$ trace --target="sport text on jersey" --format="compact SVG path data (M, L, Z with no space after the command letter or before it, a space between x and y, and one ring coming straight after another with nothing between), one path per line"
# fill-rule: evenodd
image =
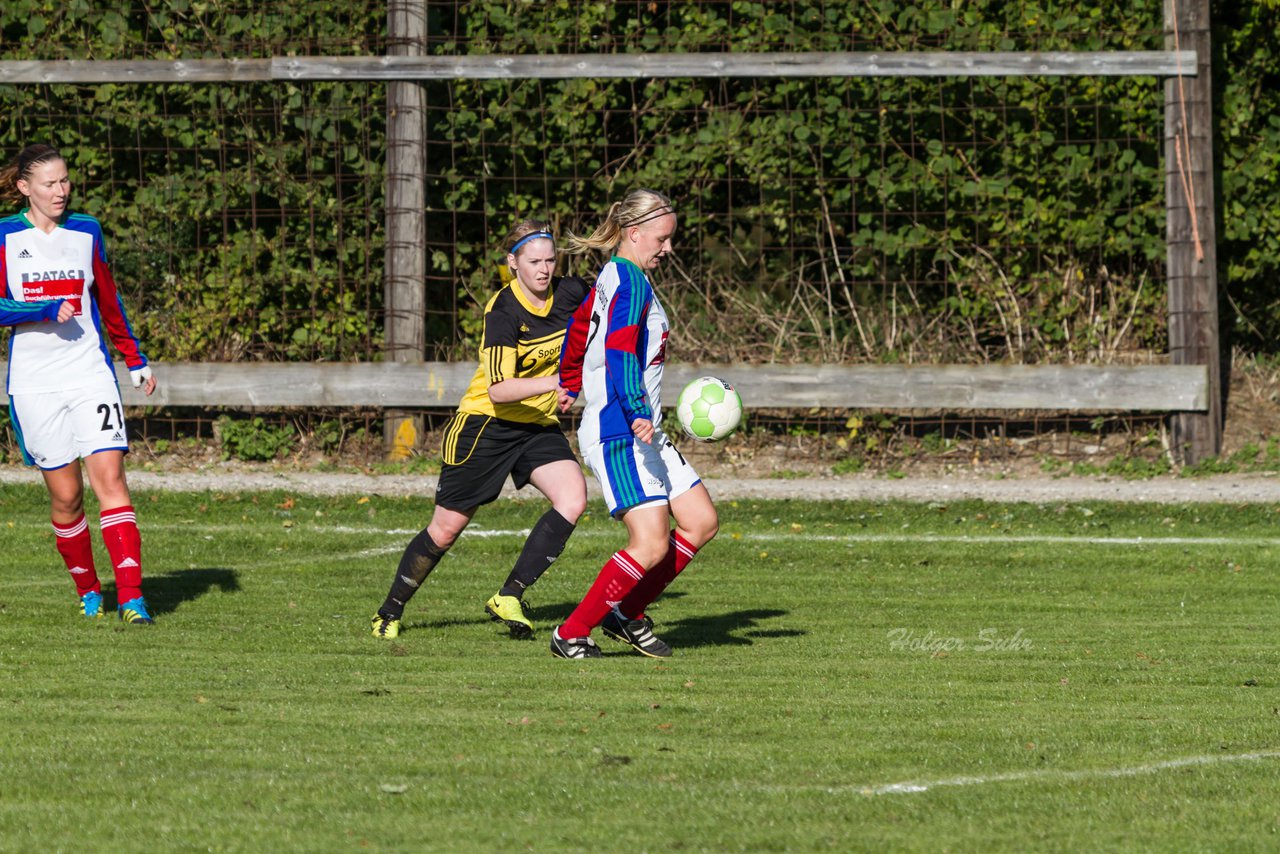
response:
M535 344L531 345L521 342L517 350L517 376L524 376L539 368L543 368L558 360L561 348L560 336L556 336L558 340L551 344Z

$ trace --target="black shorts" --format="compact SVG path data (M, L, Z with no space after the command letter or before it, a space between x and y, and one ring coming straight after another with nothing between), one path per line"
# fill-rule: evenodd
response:
M534 470L546 464L564 460L577 461L559 425L540 425L508 421L488 416L457 413L447 424L441 450L442 466L435 499L438 506L459 511L468 511L497 499L509 475L517 489L527 485Z

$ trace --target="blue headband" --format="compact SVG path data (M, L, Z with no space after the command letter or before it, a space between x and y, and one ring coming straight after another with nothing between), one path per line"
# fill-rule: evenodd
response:
M536 239L549 239L554 243L554 237L550 232L544 231L537 231L529 234L519 240L508 250L508 254L514 255L520 247L529 242Z

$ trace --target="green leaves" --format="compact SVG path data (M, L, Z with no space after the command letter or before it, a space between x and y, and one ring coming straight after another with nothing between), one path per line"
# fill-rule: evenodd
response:
M804 315L780 324L752 357L849 357L1070 359L1099 313L1073 314L1091 292L1118 306L1139 305L1122 346L1159 350L1164 343L1158 322L1164 256L1162 83L1147 78L819 79L458 81L428 83L428 325L436 347L472 355L476 300L495 286L492 241L516 216L535 215L581 234L626 188L648 185L672 191L681 209L679 297L684 313L761 338L757 316ZM110 247L137 326L156 357L360 358L376 349L380 334L386 85L369 83L0 86L0 150L46 138L68 151L80 209L105 217ZM1155 49L1162 47L1160 6L949 1L654 3L483 1L428 8L430 48L435 52L508 53L813 50L1001 50ZM383 52L386 8L384 3L229 4L183 0L131 10L79 0L8 0L0 11L0 57L8 59L230 57ZM1280 313L1272 284L1280 275L1280 42L1275 5L1220 3L1213 12L1226 64L1219 63L1223 287L1241 312L1240 331L1259 347L1280 339ZM1006 314L1016 303L1024 328L1021 346ZM796 301L811 287L815 303L801 312ZM1002 273L1014 287L987 294ZM696 345L677 336L674 350Z

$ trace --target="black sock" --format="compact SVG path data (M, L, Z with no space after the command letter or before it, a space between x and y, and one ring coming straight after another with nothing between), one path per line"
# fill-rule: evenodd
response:
M428 533L427 529L423 529L410 543L404 551L387 597L378 613L398 619L402 616L405 605L412 597L438 562L448 549L437 546Z
M575 528L575 524L568 521L553 507L545 513L534 526L510 574L500 591L500 595L521 597L524 591L538 579L562 552L568 539Z

